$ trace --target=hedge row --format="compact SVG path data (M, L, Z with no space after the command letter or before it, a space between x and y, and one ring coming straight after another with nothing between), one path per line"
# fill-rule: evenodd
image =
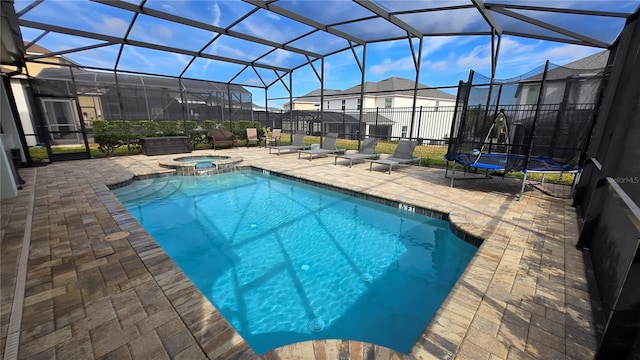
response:
M101 120L96 120L92 122L94 142L98 144L98 149L108 155L111 156L118 147L129 145L137 148L141 146L140 138L149 137L172 136L189 136L192 148L196 148L199 144L207 144L208 142L206 135L208 131L219 126L231 131L240 139L246 139L246 128L258 128L261 136L262 129L259 122L242 120L235 122L226 121L219 123L209 120L205 120L200 122L192 121L154 121L146 120L138 121L116 120L109 121Z

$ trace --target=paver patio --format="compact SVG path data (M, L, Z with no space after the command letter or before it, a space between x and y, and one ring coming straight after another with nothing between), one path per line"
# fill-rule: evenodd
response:
M570 200L551 197L536 190L526 191L522 201L516 201L520 181L510 178L459 182L451 189L442 169L402 165L389 174L381 169L370 172L366 163L334 166L333 157L318 158L311 162L297 159L297 155L269 155L265 148L237 148L215 151L216 155L241 156L248 165L447 213L454 225L468 234L485 239L471 263L408 356L371 344L344 340L313 341L289 345L257 356L117 200L105 184L123 183L133 177L171 171L158 166L158 161L178 156L131 156L56 163L44 167L19 169L27 183L16 199L2 200L1 327L1 351L17 353L20 359L345 359L592 359L597 345L595 318L587 280L588 263L575 246L579 230L577 216ZM30 243L19 343L5 351L8 339L16 339L9 326L21 248L25 235ZM31 234L23 234L31 217Z

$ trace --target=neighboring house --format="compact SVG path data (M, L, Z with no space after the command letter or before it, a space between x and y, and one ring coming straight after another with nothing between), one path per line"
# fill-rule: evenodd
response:
M251 107L254 112L265 112L265 107L254 103L252 103ZM266 109L270 112L280 112L281 110L281 109L274 107L270 107Z
M28 47L26 47L29 43L25 42L26 52L26 58L35 59L39 61L38 63L32 62L26 62L26 72L23 73L33 77L37 77L43 69L52 68L58 68L65 67L68 65L79 67L80 65L61 55L46 55L54 52L34 43Z
M411 80L397 77L392 77L378 82L364 82L363 108L387 108L412 107L415 83ZM360 98L361 86L357 85L345 90L338 90L324 89L324 110L347 110L360 109ZM431 107L450 106L455 105L455 96L440 90L432 88L419 83L416 98L416 106L427 106ZM293 99L293 110L317 110L320 106L320 88L309 93ZM289 102L283 105L284 110L290 110Z
M562 153L575 154L575 147L586 146L595 115L597 99L604 84L605 72L610 52L606 50L562 66L550 65L545 77L543 71L523 79L516 83L501 85L501 92L514 94L501 99L499 108L504 108L507 115L511 120L511 128L512 142L516 143L529 136L535 136L533 154L549 157L553 148L553 156L559 157L570 156ZM544 91L540 99L541 87ZM553 147L545 146L552 143Z
M334 90L324 90L323 114L324 132L337 131L347 136L370 135L385 139L412 138L420 138L440 141L447 136L450 129L456 97L443 91L419 83L417 93L414 81L397 77L392 77L378 82L365 82L362 101L360 95L362 86L358 85L342 91ZM306 110L298 114L297 118L303 118L312 123L308 130L312 132L320 132L320 121L314 113L320 111L320 90L318 89L293 100L293 110ZM361 107L363 111L362 125L358 119ZM416 92L415 111L414 110L414 92ZM289 102L283 108L289 110Z
M292 109L293 110L318 110L320 106L321 96L321 92L320 88L302 96L293 99L293 105L291 108L289 102L283 104L283 109L286 110ZM341 90L324 89L324 96L328 98L329 97L341 93Z
M594 86L600 86L603 72L607 64L609 56L609 50L605 50L600 52L567 64L562 66L552 67L548 71L545 81L544 104L559 104L567 100L573 103L589 103L594 101L595 90L589 86L585 86L585 82L592 82ZM533 105L537 104L543 75L542 73L526 78L518 88L515 94L515 105Z
M392 77L378 82L364 82L363 108L392 108L413 107L413 99L415 82L411 80L397 77ZM416 95L416 107L425 106L429 107L450 106L455 105L455 96L437 89L431 88L422 84L418 84L418 89ZM360 98L361 86L357 85L339 93L325 101L325 109L360 109Z

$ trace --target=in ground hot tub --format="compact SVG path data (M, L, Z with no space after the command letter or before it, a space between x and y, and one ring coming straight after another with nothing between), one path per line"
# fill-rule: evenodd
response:
M208 168L215 167L216 163L220 161L229 159L229 156L211 156L205 155L207 156L194 156L182 157L174 159L174 161L182 163L191 163L195 162L195 168Z
M195 155L183 156L164 161L159 161L160 166L176 169L178 175L199 175L223 172L234 168L238 163L242 161L242 157L235 157L203 154L201 155Z

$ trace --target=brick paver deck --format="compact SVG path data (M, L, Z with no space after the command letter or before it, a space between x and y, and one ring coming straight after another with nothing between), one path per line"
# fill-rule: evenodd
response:
M577 215L569 200L554 198L535 190L526 191L522 201L515 201L520 182L510 178L481 181L458 181L452 189L442 169L402 165L389 174L379 167L370 172L366 163L355 164L353 168L333 164L333 157L299 160L295 154L272 156L263 148L238 148L214 151L216 155L243 156L243 165L250 165L451 214L449 219L464 231L485 240L472 262L407 356L376 345L346 340L311 341L289 345L257 356L114 197L105 184L121 183L135 176L171 171L158 166L158 161L176 156L137 156L54 163L45 167L19 169L27 184L16 199L2 200L1 327L1 349L4 353L30 194L34 191L33 223L17 358L26 359L396 359L592 359L596 346L596 331L583 254L575 249L578 233Z

